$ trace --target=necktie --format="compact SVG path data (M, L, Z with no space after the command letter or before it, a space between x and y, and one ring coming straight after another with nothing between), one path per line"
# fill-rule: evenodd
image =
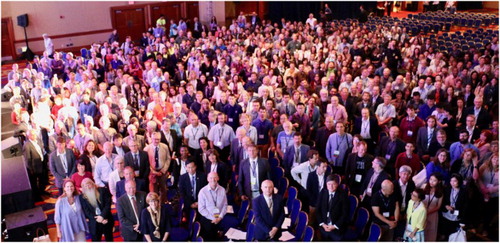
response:
M253 167L251 169L252 177L256 178L255 179L256 182L257 180L257 168L256 161L253 161L251 166ZM259 187L258 183L255 183L253 189L251 190L256 191L260 190L259 189L258 187Z
M139 222L138 217L139 219L138 214L139 210L138 209L137 202L135 196L133 196L131 197L132 201L132 204L135 216L136 216L137 222L137 223Z
M330 194L328 205L328 207L330 210L333 205L333 200L334 194Z
M271 215L272 215L273 211L273 203L272 198L269 198L268 200L268 204Z
M155 167L156 169L159 168L159 147L156 147L155 150L155 156L154 154L155 158Z
M438 103L439 103L440 94L439 90L436 90L435 98L435 102Z
M60 157L62 164L63 165L65 174L69 173L68 172L68 168L67 161L65 157L66 154L61 154Z
M429 146L432 139L433 134L433 130L432 128L429 132L428 137L428 141L427 146Z
M196 183L195 176L191 176L192 193L193 198L196 200Z
M134 159L136 168L139 168L140 164L139 165L139 160L137 154L134 154Z
M287 103L286 108L286 113L288 116L289 112L289 106Z
M296 148L295 151L295 163L299 164L300 162L300 146Z

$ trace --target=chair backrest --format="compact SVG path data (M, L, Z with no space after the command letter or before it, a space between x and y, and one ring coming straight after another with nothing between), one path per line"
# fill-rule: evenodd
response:
M191 227L193 227L193 223L195 222L197 211L195 209L191 209L190 212L189 220L188 225L188 229L190 230L194 229Z
M295 239L299 240L302 239L303 236L308 223L308 214L300 210L297 225L295 231Z
M280 183L280 179L284 176L284 169L278 166L279 167L275 167L271 168L271 180L272 180L274 184L278 185Z
M309 226L307 226L305 230L303 239L301 240L304 242L312 242L314 235L314 231L313 227Z
M250 223L252 224L249 224L246 234L246 241L248 242L252 242L254 239L255 224L254 223Z
M247 231L249 226L254 221L255 217L254 211L250 209L248 212L248 214L246 227Z
M354 215L358 206L358 201L357 197L353 195L349 195L349 207L350 207L348 220L350 221L348 222L352 222L354 218Z
M196 242L203 242L204 241L202 237L200 236L199 235L196 239Z
M357 219L356 217L355 227L357 235L359 236L363 235L364 230L369 219L369 213L367 209L363 207L359 207L357 211Z
M298 216L301 209L302 204L300 200L298 199L294 199L292 207L290 213L291 225L291 229L294 229L297 223Z
M242 224L246 214L249 208L249 200L244 200L241 202L241 206L238 213L238 220L240 226Z
M271 158L269 158L269 163L271 168L274 168L279 166L279 162L277 158L273 157Z
M201 229L201 226L199 222L194 222L193 224L193 228L191 237L191 241L196 241Z
M292 186L290 187L288 187L288 192L287 207L289 211L289 213L291 209L293 205L292 206L293 201L297 198L297 192L298 192L296 188Z
M281 179L279 181L278 190L278 194L282 196L284 195L289 185L289 182L287 178L285 177L281 177Z
M375 242L379 241L381 234L381 227L374 223L372 223L370 229L369 235L367 241L370 242Z

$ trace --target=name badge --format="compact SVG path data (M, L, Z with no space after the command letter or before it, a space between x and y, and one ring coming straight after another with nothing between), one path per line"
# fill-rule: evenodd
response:
M370 194L372 193L372 188L367 188L367 193Z
M338 157L340 153L337 149L336 151L334 151L333 155L334 157Z
M383 212L383 216L387 218L390 217L390 213L388 212Z
M256 178L251 178L251 185L255 185L257 182Z
M413 132L409 130L408 132L407 130L407 134L408 136L412 136L413 134Z
M285 148L282 150L284 154L285 152L286 154L286 149Z
M260 139L264 139L264 135L263 134L259 134L258 138Z
M391 155L390 154L386 154L385 156L386 160L390 160L391 159Z
M360 181L361 183L362 175L358 174L357 174L355 176L355 181L359 183Z
M219 141L217 143L216 141L216 146L221 147L222 147L222 143L223 142Z
M233 118L228 118L228 122L233 122Z
M218 208L214 208L212 211L213 214L215 218L218 218L220 216L220 212Z
M453 215L454 215L458 216L459 214L459 210L454 210Z

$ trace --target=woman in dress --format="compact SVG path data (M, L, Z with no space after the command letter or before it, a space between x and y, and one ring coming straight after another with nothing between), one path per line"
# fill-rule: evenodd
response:
M82 190L81 186L83 179L88 178L93 179L93 177L92 172L87 171L86 168L86 164L81 158L76 161L77 167L77 172L74 173L71 177L71 179L75 182L75 186L78 191L81 192Z
M57 234L60 241L65 242L82 242L86 241L86 232L89 232L88 226L79 199L80 195L76 189L74 181L67 179L63 183L62 187L63 189L63 194L58 199L55 206L55 211L54 220L56 224Z
M441 207L443 199L443 187L440 173L432 173L424 189L425 197L423 202L427 209L427 217L424 232L425 237L424 237L426 241L436 241L437 239L438 222L439 216L439 210Z
M498 205L499 201L498 194L499 196L499 158L498 154L495 154L481 166L479 170L479 178L478 183L484 198L485 205L484 212L486 212L483 219L483 223L485 228L485 232L483 232L483 236L488 236L489 234L491 240L498 241L498 238L491 238L492 237L498 237L498 227L495 227L495 216L497 216L499 211ZM498 224L498 217L496 221Z
M144 241L151 242L156 241L154 242L166 241L169 235L170 227L170 221L168 212L166 206L161 204L159 198L158 194L154 192L149 192L146 198L146 202L149 206L142 211L140 219L140 230L144 235Z

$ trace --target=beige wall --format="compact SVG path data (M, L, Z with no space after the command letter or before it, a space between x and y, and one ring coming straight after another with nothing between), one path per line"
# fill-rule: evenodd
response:
M112 28L110 13L110 7L128 5L128 1L102 2L83 1L65 2L25 2L21 1L13 2L8 2L2 1L1 11L2 17L12 17L15 40L24 40L24 32L23 28L17 25L17 16L23 14L27 13L29 18L29 26L26 28L28 39L40 37L44 33L51 35L60 35L81 32L104 30ZM63 38L53 39L56 50L62 46L66 48L66 44L72 43L75 46L85 46L95 41L102 41L107 40L109 33L102 33L98 34L76 36L69 38ZM37 52L43 51L43 40L38 41L30 41L29 45L32 51ZM16 50L19 54L19 49L26 44L24 42L15 44ZM140 4L144 2L135 2Z
M202 23L207 25L207 28L210 21L212 15L216 16L217 21L219 26L220 25L224 25L225 23L225 2L223 1L200 1L199 4L199 12L200 20ZM209 6L210 2L212 5L212 13L213 14L209 13Z

